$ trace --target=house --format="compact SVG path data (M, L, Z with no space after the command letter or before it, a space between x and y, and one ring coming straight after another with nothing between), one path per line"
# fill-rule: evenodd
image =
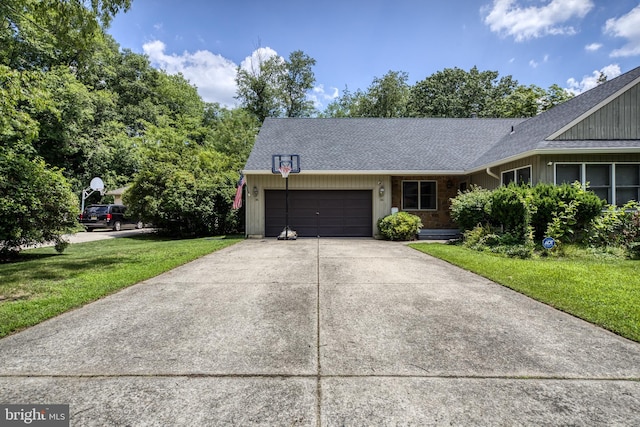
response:
M301 236L371 237L377 235L376 221L394 211L406 211L420 216L425 229L453 229L448 200L473 184L491 189L511 182L535 184L541 182L558 183L580 181L609 203L621 205L630 200L640 200L640 66L539 115L529 119L369 118L329 118L267 118L263 124L244 170L247 188L246 205L246 234L250 237L277 236L285 226L285 180L278 174L272 174L272 155L277 154L299 154L301 171L288 177L288 224Z

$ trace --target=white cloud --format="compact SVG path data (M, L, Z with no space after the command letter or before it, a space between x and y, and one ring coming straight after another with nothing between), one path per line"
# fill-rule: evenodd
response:
M529 61L529 63L530 67L535 68L537 68L539 64L539 63L532 59L532 60Z
M604 32L606 34L627 39L627 44L622 47L611 52L610 57L627 57L640 55L640 4L628 13L619 18L612 18L606 21Z
M326 92L323 84L319 84L313 88L312 93L307 95L309 100L313 101L315 108L319 110L323 109L327 103L329 103L339 97L339 92L338 88L330 87L330 92L328 93Z
M241 62L240 67L245 70L249 71L257 75L258 75L260 68L260 64L267 60L273 56L278 56L277 52L269 47L260 47L253 51L251 55L247 57Z
M577 30L573 26L563 25L573 18L583 18L594 6L592 0L543 0L544 5L539 7L534 6L526 7L519 6L515 0L494 0L493 5L486 16L484 22L490 27L491 31L507 36L513 36L515 41L519 42L548 35L557 35L561 34L570 35L576 34Z
M583 77L581 81L571 78L567 79L568 90L576 95L598 86L598 80L601 73L606 74L608 81L622 74L619 64L611 64L604 67L600 70L594 70L592 74Z
M165 53L166 46L162 41L157 40L143 44L143 50L149 57L152 64L164 70L170 74L182 73L188 80L198 88L198 92L206 102L217 102L230 108L236 104L234 97L236 93L236 85L235 81L237 65L230 60L206 50L200 50L193 53L185 52L180 55Z
M603 45L599 43L592 43L590 44L585 46L585 50L590 52L594 52L600 49Z

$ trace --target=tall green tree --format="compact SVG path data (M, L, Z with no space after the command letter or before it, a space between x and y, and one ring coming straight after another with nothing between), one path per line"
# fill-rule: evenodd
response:
M312 68L317 62L300 50L290 53L288 61L276 55L270 57L258 56L249 69L238 67L236 82L238 87L236 98L240 101L241 105L257 118L261 124L266 117L309 117L314 111L313 102L307 99L307 92L312 89L315 82L315 78Z
M307 55L302 50L296 50L290 54L288 59L284 65L284 71L280 83L281 98L283 103L284 115L287 117L309 117L314 110L313 102L307 98L308 91L313 88L315 81L315 76L313 72L312 67L316 64L316 60Z
M0 4L0 63L15 69L46 69L54 65L81 66L92 53L97 39L101 37L103 29L107 27L117 12L128 10L132 0L3 0Z
M412 87L408 107L410 117L499 117L497 107L502 99L509 95L517 86L517 82L510 76L498 78L498 71L480 71L474 66L469 72L456 67L445 69L436 73L417 83Z
M405 117L409 95L408 74L402 71L390 71L381 78L374 77L373 81L367 91L358 103L358 115L362 117L383 117L387 118L398 117Z

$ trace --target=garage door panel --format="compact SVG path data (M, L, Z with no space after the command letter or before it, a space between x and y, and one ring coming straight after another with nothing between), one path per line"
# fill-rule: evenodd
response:
M324 236L329 237L372 237L372 190L289 190L289 226L302 237ZM265 236L277 236L285 227L285 190L265 190Z

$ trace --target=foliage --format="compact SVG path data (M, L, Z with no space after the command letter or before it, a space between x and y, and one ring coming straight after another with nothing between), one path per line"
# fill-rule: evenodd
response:
M77 225L78 201L60 170L48 168L43 160L31 160L23 155L5 149L0 152L0 257L5 258L20 251L21 246L30 245L53 241L64 251L63 235L74 230Z
M411 86L407 84L408 74L401 71L389 71L383 78L374 77L372 84L366 91L358 90L351 92L345 88L342 95L329 104L321 116L326 117L454 117L458 118L479 117L532 117L572 97L571 93L554 84L547 91L535 85L525 86L521 85L511 76L499 77L498 71L480 71L476 66L467 71L455 67L436 72Z
M311 67L317 62L302 51L295 51L291 53L288 61L278 56L265 57L264 51L258 48L258 54L251 63L249 68L238 67L236 81L238 87L236 98L245 109L255 116L260 124L268 117L305 117L310 115L314 109L313 103L306 99L307 91L313 88L315 77Z
M552 236L567 242L580 240L586 236L586 231L591 221L599 215L604 205L603 201L593 192L583 189L579 183L557 185L541 183L532 188L533 202L536 208L532 213L531 223L534 230L535 239L540 240L545 236L548 231L560 234ZM557 224L553 230L548 230L548 226L554 220Z
M489 223L489 215L491 203L491 192L488 190L473 184L469 189L463 192L459 192L457 197L451 199L451 214L453 221L457 223L461 230L470 230L477 226Z
M519 186L513 183L507 186L502 186L492 191L491 195L490 216L491 222L502 227L503 232L516 236L520 243L524 243L530 238L532 207L529 186Z
M634 258L640 258L640 203L635 201L631 201L621 207L610 206L598 217L593 220L590 230L589 243L595 246L602 246L611 248L622 247L626 252L627 256Z
M381 234L388 240L399 240L403 241L410 240L414 240L419 231L423 225L420 218L418 216L404 212L398 212L380 219L377 224Z
M201 235L224 234L238 229L238 219L231 209L237 177L233 168L233 159L212 149L193 142L184 131L173 129L150 126L143 141L145 154L141 169L136 176L130 189L125 194L124 200L131 208L134 214L173 235Z
M532 187L512 184L489 191L475 186L451 200L452 217L464 232L465 243L468 247L480 250L487 249L496 252L514 255L520 257L530 256L533 251L533 242L540 240L545 236L554 237L559 243L580 241L585 238L590 223L600 212L604 202L594 193L583 189L579 183L558 186L542 183Z

